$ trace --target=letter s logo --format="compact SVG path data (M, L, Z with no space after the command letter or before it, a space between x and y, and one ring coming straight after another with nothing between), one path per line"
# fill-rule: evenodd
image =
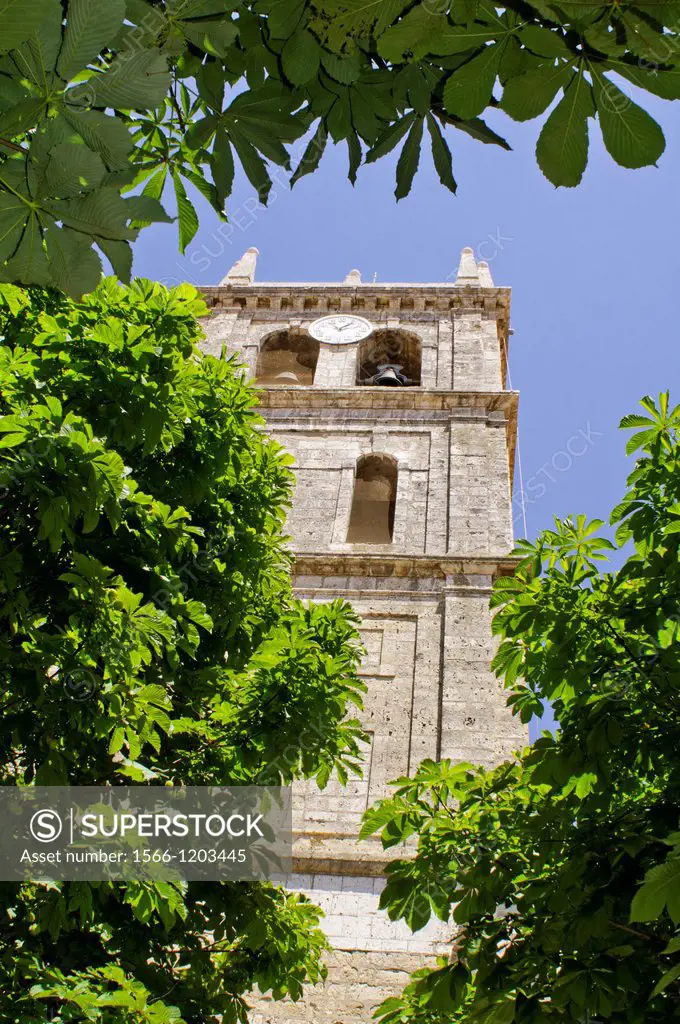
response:
M57 811L49 809L44 809L37 812L32 816L29 827L33 838L42 843L53 842L59 837L62 831L63 825L61 818Z

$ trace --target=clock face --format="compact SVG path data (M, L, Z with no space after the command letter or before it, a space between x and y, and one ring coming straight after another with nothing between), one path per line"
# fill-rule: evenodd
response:
M315 320L309 327L309 333L315 339L321 342L336 344L346 344L355 343L371 335L373 329L371 325L366 319L357 316L341 314L333 314Z

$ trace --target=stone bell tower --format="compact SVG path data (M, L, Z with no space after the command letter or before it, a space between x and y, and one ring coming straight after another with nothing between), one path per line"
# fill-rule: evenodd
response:
M258 999L251 1017L256 1024L369 1024L374 1006L400 989L409 973L447 950L451 931L434 921L416 935L378 909L385 863L395 855L376 840L356 843L362 812L390 792L389 781L415 771L421 759L446 757L491 765L526 742L526 731L510 714L489 665L493 652L488 605L493 578L513 571L511 489L518 395L505 389L510 289L494 287L487 264L476 264L471 248L463 250L456 280L445 284L364 284L355 270L341 283L255 283L256 249L249 249L218 286L203 289L212 314L205 323L207 351L239 353L261 388L262 411L273 434L294 455L297 484L288 526L295 555L294 584L300 596L314 600L349 599L361 616L365 657L360 671L368 688L363 722L370 737L363 777L343 787L333 780L323 792L310 783L296 789L294 874L286 884L307 894L327 912L324 925L332 947L327 985L310 988L302 1003Z

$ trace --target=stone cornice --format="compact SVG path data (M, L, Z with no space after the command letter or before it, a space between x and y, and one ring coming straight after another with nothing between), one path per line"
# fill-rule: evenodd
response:
M274 386L259 389L260 404L263 409L279 409L302 410L331 408L336 409L352 409L421 410L425 411L463 409L484 409L490 412L503 411L508 419L511 412L517 408L519 393L515 391L454 391L442 389L424 389L420 387L388 388L375 386L320 387L299 385L294 387Z
M224 311L241 312L281 311L281 320L293 314L308 313L314 317L339 310L361 312L372 320L387 314L405 319L429 312L445 313L457 310L477 310L500 321L507 327L510 315L510 288L502 288L440 283L375 283L355 285L335 282L290 282L234 284L201 287L201 291L212 312Z
M379 841L372 837L359 843L356 834L349 833L341 834L310 830L305 829L304 833L293 831L293 845L292 868L294 873L329 874L364 877L379 877L384 875L386 865L398 858L404 857L411 851L415 853L414 843L404 844L385 850Z
M351 576L393 578L426 578L448 580L457 585L464 582L464 578L486 576L494 579L500 576L514 575L520 559L509 555L464 555L453 553L442 555L376 555L348 552L295 552L292 572L296 576Z

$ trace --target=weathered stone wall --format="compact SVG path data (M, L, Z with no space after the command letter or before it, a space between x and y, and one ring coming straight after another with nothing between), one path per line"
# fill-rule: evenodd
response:
M304 1000L298 1004L289 1001L273 1002L268 996L258 1000L251 1016L252 1024L357 1024L371 1021L374 1007L403 988L412 972L430 964L435 965L435 956L419 953L406 953L394 951L380 952L368 951L361 948L355 951L334 950L327 958L328 978L326 984L310 988Z
M312 415L289 410L269 412L268 420L277 437L295 459L296 485L294 505L287 522L295 551L356 551L443 554L504 555L512 545L512 537L506 423L502 412L489 412L483 408L467 408L444 413L429 413L425 410L315 410ZM397 496L393 540L390 545L370 546L346 543L356 468L359 457L372 453L388 454L396 461L398 471Z
M360 672L368 687L362 721L372 741L365 751L364 775L344 787L332 780L324 791L309 783L294 787L294 874L285 881L290 888L306 893L326 911L325 930L333 946L327 984L308 991L301 1003L273 1003L266 994L254 1001L252 1024L369 1024L374 1006L403 987L410 973L449 949L452 925L434 921L416 935L378 910L385 863L396 855L374 840L356 843L362 812L389 792L391 779L413 772L422 759L446 757L492 765L525 742L525 729L510 715L489 664L494 652L488 605L494 575L512 571L511 479L517 397L504 389L509 292L492 286L487 270L478 277L471 251L465 251L457 285L257 285L240 270L221 287L205 291L214 313L205 322L207 352L236 355L253 378L261 345L273 331L305 331L313 319L335 311L361 314L377 329L405 330L421 339L421 385L410 389L356 386L359 345L321 344L312 387L273 386L262 390L262 409L271 431L293 455L297 483L288 528L296 558L295 590L310 600L349 599L361 617L365 655ZM346 542L358 458L380 453L397 462L397 489L392 543L372 545Z
M492 765L524 741L524 729L506 711L498 682L488 667L494 650L490 629L489 601L491 576L452 574L436 578L366 578L360 575L296 577L297 592L304 598L327 601L341 594L349 599L362 620L361 636L367 652L359 672L368 688L362 722L372 738L362 778L344 787L332 780L323 792L311 783L297 786L293 824L298 835L297 856L312 859L307 840L314 835L317 860L324 858L324 869L347 856L346 843L332 840L331 835L356 836L363 811L390 792L389 781L414 772L422 759L444 757ZM371 859L377 854L362 843L351 854L359 863Z

